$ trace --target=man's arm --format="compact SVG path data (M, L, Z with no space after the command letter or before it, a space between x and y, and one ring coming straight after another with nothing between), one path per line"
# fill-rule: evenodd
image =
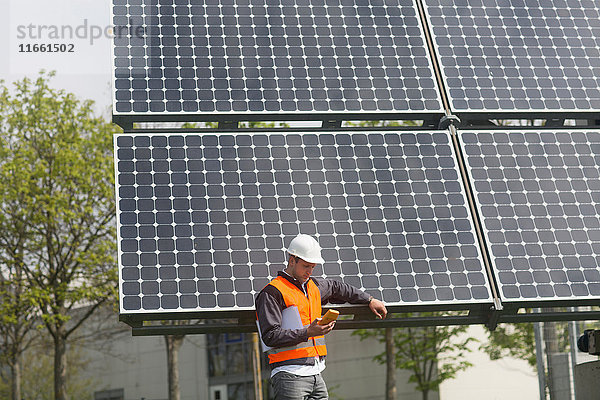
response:
M268 284L259 294L256 300L256 309L261 332L261 337L264 343L270 347L282 347L295 345L308 340L307 328L295 329L282 329L281 325L282 317L282 311L285 307L282 295L277 289Z
M384 303L353 286L339 281L314 277L312 278L320 290L322 304L331 303L338 304L346 302L352 304L368 304L372 312L380 318L385 318L387 314L387 310Z
M313 280L319 289L321 296L321 304L331 303L338 304L344 303L357 304L368 304L371 297L370 295L351 285L336 280L319 278L320 277L312 277Z

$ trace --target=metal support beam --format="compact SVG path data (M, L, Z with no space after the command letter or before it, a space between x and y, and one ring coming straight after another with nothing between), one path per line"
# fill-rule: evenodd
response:
M371 316L369 319L337 320L335 329L387 328L396 327L444 326L457 325L483 325L487 321L481 316L474 316L462 315L460 316L442 316L420 317L398 318L389 318L384 320L374 319ZM191 334L224 333L257 332L257 327L255 323L237 322L233 321L229 323L211 323L192 325L157 325L138 327L132 329L133 336L148 336L173 334L186 335Z
M237 130L238 128L238 122L236 121L219 121L218 124L218 129L221 130Z
M451 125L455 126L456 127L460 125L461 121L459 117L455 115L447 115L443 117L439 121L438 125L438 129L442 130L446 129Z
M125 323L131 327L134 328L139 328L143 327L143 323L144 323L142 320L134 319L128 316L121 316L119 319L120 321Z
M125 118L123 117L113 116L113 117L112 121L123 129L124 133L127 133L133 131L134 125L134 120Z
M578 312L574 313L570 312L556 312L534 313L520 313L512 315L501 314L499 318L499 323L505 322L506 323L540 322L561 321L575 321L596 320L600 320L600 311L589 311L585 312Z
M132 329L132 336L146 336L169 335L177 334L178 335L200 334L215 333L231 333L252 332L256 332L257 328L255 323L248 324L224 323L216 323L212 324L184 325L160 325L146 326Z
M545 126L548 127L564 127L564 118L548 118L545 123Z
M322 123L322 128L325 129L341 129L342 124L342 120L324 120Z
M443 315L422 317L417 315L406 317L393 317L394 310L390 310L391 317L384 320L376 319L367 307L336 307L342 315L336 324L336 329L386 328L391 327L446 326L455 325L485 325L489 330L494 330L499 323L518 323L556 321L567 321L600 320L600 310L594 311L530 313L518 313L519 308L513 308L503 309L497 306L481 305L479 309L474 308L470 309L468 315ZM120 320L132 327L132 335L137 336L144 336L174 334L236 333L257 331L254 313L250 312L234 314L221 313L216 317L221 320L210 319L210 314L203 316L194 315L190 313L180 319L196 319L204 323L181 325L162 325L157 322L173 319L173 315L160 317L156 315L144 320L137 316L133 318L129 316L121 316ZM407 310L398 310L399 314Z
M421 127L426 128L433 129L437 129L437 126L438 128L440 122L439 119L423 119L422 122Z

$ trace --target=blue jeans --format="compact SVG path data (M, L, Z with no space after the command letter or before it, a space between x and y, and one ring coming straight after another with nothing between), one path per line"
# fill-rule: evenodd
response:
M285 372L280 372L271 377L271 384L274 390L275 400L324 400L328 399L328 394L325 382L320 374L309 376L300 376Z

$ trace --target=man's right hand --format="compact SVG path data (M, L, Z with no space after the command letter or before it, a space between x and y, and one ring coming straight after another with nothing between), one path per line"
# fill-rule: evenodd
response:
M321 319L322 318L317 318L308 326L307 331L308 337L320 336L324 335L328 333L332 330L335 325L335 321L330 322L329 324L323 325L319 325L318 323Z

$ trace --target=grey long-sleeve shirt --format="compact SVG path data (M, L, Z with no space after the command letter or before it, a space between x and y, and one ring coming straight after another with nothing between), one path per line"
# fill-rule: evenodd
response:
M299 329L282 329L281 325L282 315L282 310L286 308L282 294L273 285L267 285L258 295L256 301L256 307L258 319L261 330L261 336L264 343L270 347L283 347L295 345L308 340L307 329L306 327ZM353 286L335 280L331 280L315 277L310 277L318 288L320 292L322 304L331 303L339 304L347 302L353 304L367 304L371 296ZM277 274L283 277L291 282L306 294L306 292L299 281L282 271Z

